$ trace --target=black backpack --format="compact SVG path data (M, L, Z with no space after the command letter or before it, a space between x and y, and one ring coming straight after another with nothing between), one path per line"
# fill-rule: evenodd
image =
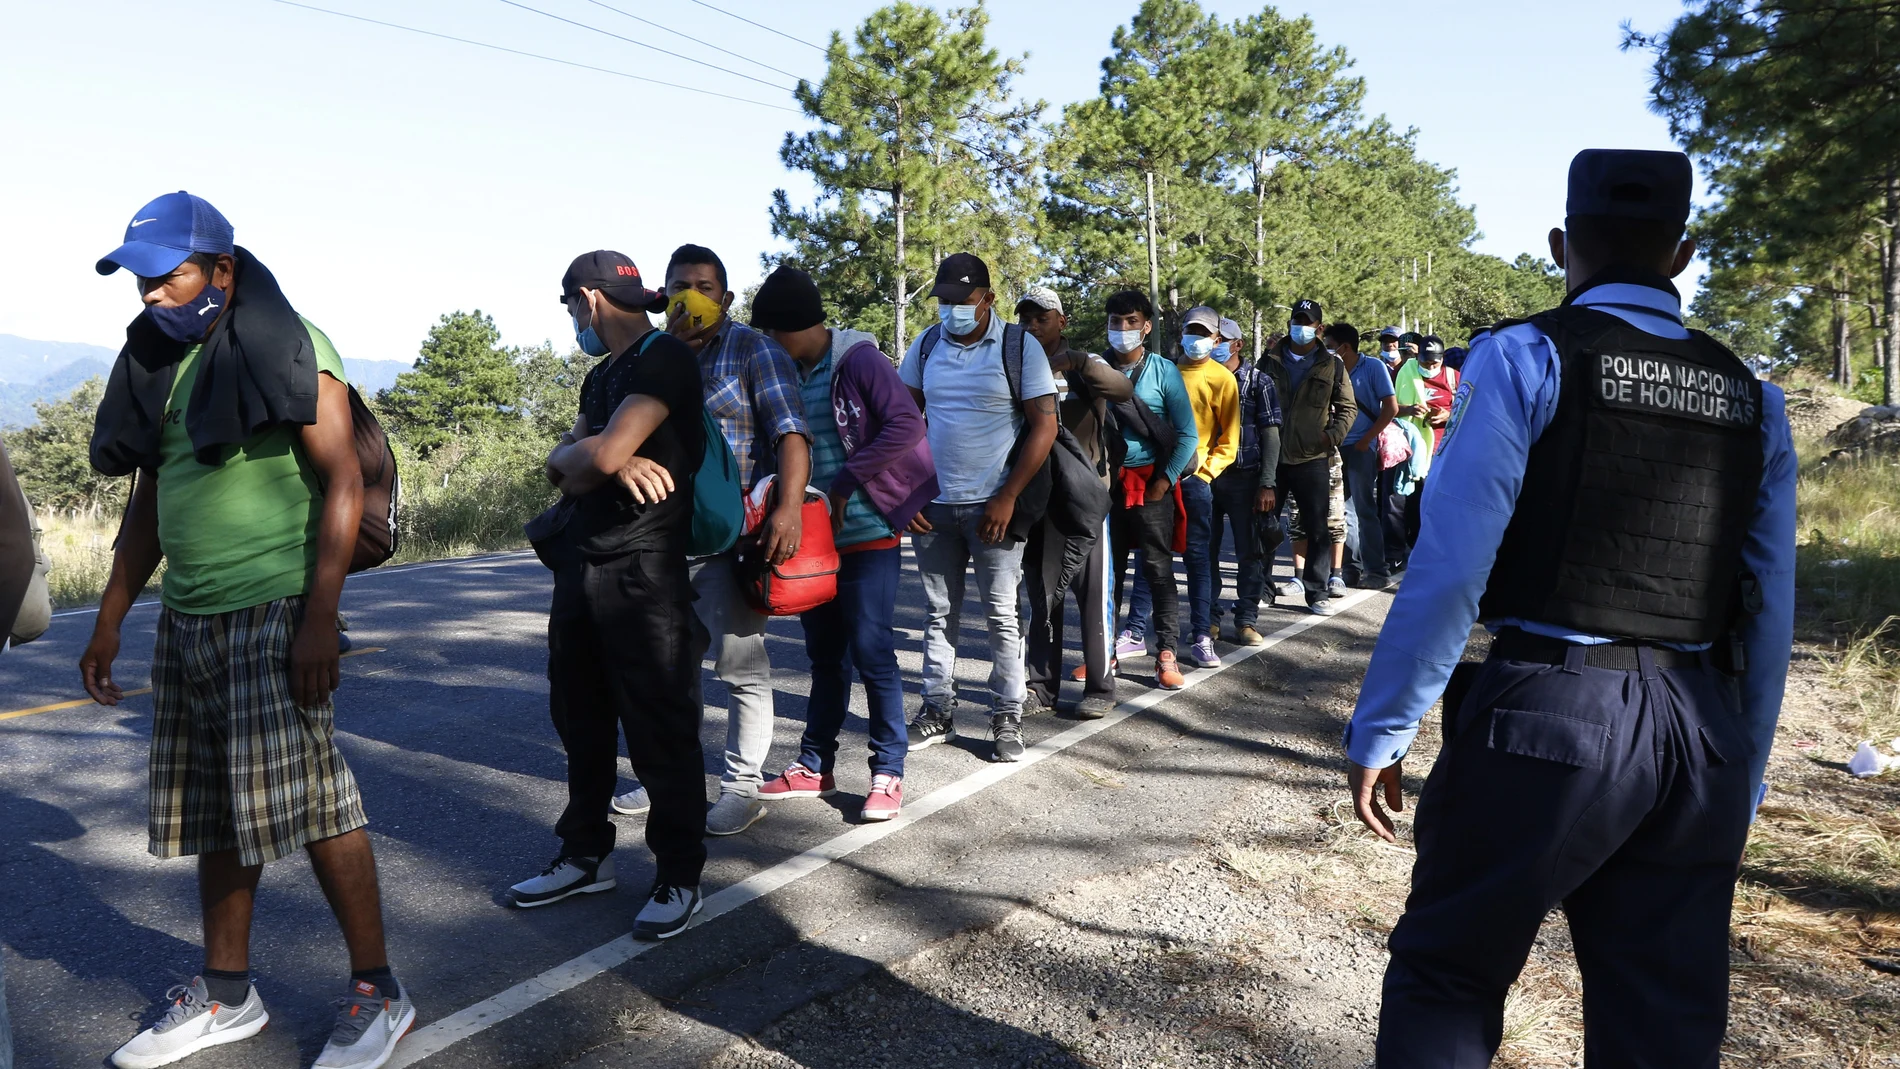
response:
M1097 535L1110 507L1109 492L1071 432L1058 420L1056 438L1043 465L1019 496L1008 531L1011 541L1025 541L1029 530L1046 515L1061 533L1077 537ZM1005 324L1003 338L1003 364L1012 399L1020 409L1026 331L1018 324ZM919 361L925 360L943 336L941 324L928 328L920 342ZM1028 430L1026 422L1005 462L1013 468Z

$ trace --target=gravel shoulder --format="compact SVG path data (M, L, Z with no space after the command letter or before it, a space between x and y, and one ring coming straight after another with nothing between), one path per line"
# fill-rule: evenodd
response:
M878 1066L1041 1067L1257 1066L1354 1069L1371 1065L1386 935L1402 909L1412 855L1409 847L1381 844L1353 822L1332 767L1343 767L1329 743L1346 716L1367 652L1359 641L1320 648L1306 669L1343 681L1334 687L1264 683L1253 700L1285 708L1260 741L1269 774L1234 793L1175 858L1062 886L992 925L954 935L738 1040L708 1063L716 1069L823 1069ZM1770 778L1771 793L1745 860L1734 925L1731 1027L1725 1065L1900 1066L1900 976L1881 970L1900 958L1900 774L1854 781L1843 765L1859 738L1887 725L1888 685L1843 669L1842 650L1798 649ZM1580 987L1562 915L1553 913L1507 1006L1506 1044L1497 1064L1525 1068L1581 1065ZM1407 793L1413 799L1437 747L1435 722L1420 736Z

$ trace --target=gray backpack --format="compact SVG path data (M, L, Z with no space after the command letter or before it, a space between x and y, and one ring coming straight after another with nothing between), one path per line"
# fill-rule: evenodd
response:
M33 533L34 570L18 615L11 625L8 637L12 645L20 645L34 640L43 635L50 625L52 609L48 584L49 559L43 545L42 530L31 504L27 501L26 510Z

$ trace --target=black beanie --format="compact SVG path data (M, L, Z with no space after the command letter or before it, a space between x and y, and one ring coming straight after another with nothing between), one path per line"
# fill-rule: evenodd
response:
M807 273L782 264L762 283L751 304L751 326L761 330L800 331L823 323L825 319L824 307L816 285Z

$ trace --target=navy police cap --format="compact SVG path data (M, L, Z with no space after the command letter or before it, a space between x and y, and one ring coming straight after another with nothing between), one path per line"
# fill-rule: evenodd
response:
M1566 214L1572 216L1612 216L1682 224L1688 219L1694 171L1688 157L1681 152L1641 150L1587 149L1574 156L1569 169Z

